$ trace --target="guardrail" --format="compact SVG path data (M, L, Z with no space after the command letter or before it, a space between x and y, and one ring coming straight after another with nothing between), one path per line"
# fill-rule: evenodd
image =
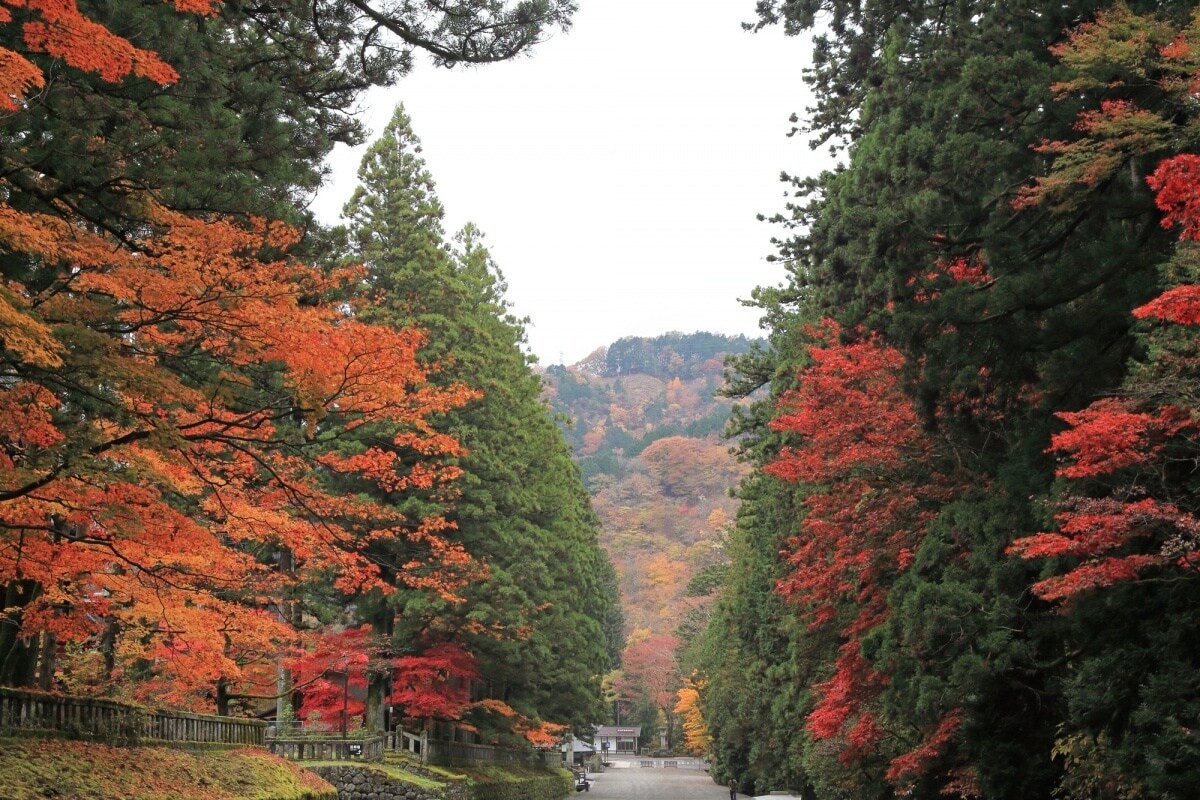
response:
M18 734L29 732L56 732L79 738L88 738L115 743L132 743L143 740L166 742L217 743L262 746L265 740L266 723L256 720L156 710L110 700L59 695L23 690L0 688L0 731Z

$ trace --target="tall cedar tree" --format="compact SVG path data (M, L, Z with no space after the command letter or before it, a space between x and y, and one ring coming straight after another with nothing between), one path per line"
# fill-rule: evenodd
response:
M598 526L566 444L540 398L541 384L523 350L524 324L509 313L503 280L476 230L468 225L449 246L442 237L443 211L405 111L400 106L378 141L369 148L359 169L360 185L345 208L356 257L368 266L368 286L383 298L383 318L423 328L429 338L423 357L447 377L459 376L481 395L469 404L440 417L436 427L464 444L465 452L456 463L463 473L452 515L460 543L487 568L487 575L464 589L465 602L457 605L430 604L426 597L397 595L385 614L399 613L394 635L401 640L425 637L456 642L475 657L479 674L472 720L482 731L510 728L514 719L527 731L538 721L584 726L600 713L599 676L607 670L610 645L606 640L617 601L613 570L597 543Z
M863 3L759 3L760 21L799 33L825 17L809 81L817 95L807 123L815 139L843 148L844 166L816 178L792 181L796 199L778 220L789 234L778 243L790 282L758 294L772 328L772 350L740 359L742 390L771 383L771 398L741 418L746 456L763 466L789 458L783 445L816 455L820 440L786 425L791 387L804 392L814 351L803 327L828 315L841 322L845 347L870 330L903 358L898 373L923 435L934 443L926 464L910 461L918 485L951 475L953 490L933 503L919 528L907 528L912 561L878 587L890 612L868 631L845 628L833 643L823 627L790 635L785 659L765 658L762 691L769 691L771 673L798 674L808 683L790 714L759 715L752 735L772 741L795 740L774 721L807 716L810 731L783 766L772 760L744 764L764 788L782 780L852 797L880 797L896 790L993 797L1049 796L1074 752L1052 761L1058 728L1073 701L1068 685L1083 686L1075 649L1081 631L1031 596L1032 567L1005 554L1011 542L1045 527L1045 499L1053 492L1054 464L1046 450L1060 410L1072 411L1122 384L1128 358L1138 347L1129 311L1154 296L1156 269L1173 247L1144 178L1156 165L1138 152L1135 133L1102 149L1117 152L1117 169L1095 158L1084 203L1030 204L1024 190L1083 125L1080 89L1055 102L1056 56L1049 48L1105 4L963 3L918 6L884 1ZM785 549L791 570L814 570L820 541L813 527L829 517L813 503L837 487L826 480L792 485L755 477L747 487L737 535L753 543L800 531ZM827 715L832 689L845 686L850 707L869 707L880 731L814 729ZM708 708L721 770L737 770L747 746L721 743L725 713L747 713L748 707ZM921 499L903 482L880 486L871 504ZM785 575L779 589L803 599L821 588ZM870 565L887 551L864 552L846 591L861 585ZM765 601L737 582L724 608ZM842 620L870 595L839 598L832 611ZM715 700L736 697L710 673L706 693ZM1165 15L1190 11L1190 4L1142 4ZM847 647L858 639L859 671L846 672ZM798 508L800 520L782 520L769 506ZM839 535L852 536L853 517L835 517ZM746 553L770 562L773 554L759 545ZM871 523L864 533L881 538L888 528ZM1145 84L1131 82L1117 93L1145 91ZM833 683L858 674L874 683ZM705 658L717 668L726 658L711 652ZM880 732L879 747L862 750Z
M1058 413L1067 427L1053 436L1049 450L1060 458L1053 530L1018 539L1010 549L1026 558L1046 558L1048 573L1032 587L1036 596L1055 603L1072 623L1068 640L1073 668L1064 685L1067 710L1055 749L1067 765L1060 789L1062 796L1083 798L1101 791L1128 796L1184 797L1194 791L1198 750L1188 723L1200 710L1198 630L1197 489L1194 471L1197 431L1196 364L1198 203L1200 195L1193 95L1200 76L1200 14L1183 23L1118 7L1077 30L1056 52L1070 72L1055 88L1061 94L1085 93L1090 103L1080 114L1076 137L1043 145L1056 158L1052 170L1027 189L1021 204L1057 209L1089 207L1095 194L1114 173L1128 170L1143 174L1162 216L1162 226L1181 238L1161 270L1157 298L1130 311L1148 323L1141 329L1141 350L1116 396L1098 399L1083 410Z

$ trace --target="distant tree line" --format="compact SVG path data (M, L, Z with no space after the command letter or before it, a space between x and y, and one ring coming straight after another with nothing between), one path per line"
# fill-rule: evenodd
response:
M725 356L740 354L748 350L754 341L743 335L731 336L701 332L686 334L674 332L655 337L624 337L608 345L605 356L605 375L611 377L626 374L642 373L666 380L673 378L691 379L712 371L714 364L719 365Z

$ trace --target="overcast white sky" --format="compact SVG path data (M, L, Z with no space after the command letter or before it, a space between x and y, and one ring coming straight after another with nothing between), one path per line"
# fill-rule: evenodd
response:
M370 95L364 119L374 135L389 121L396 101L405 103L447 215L448 235L470 220L479 226L509 285L508 297L518 315L529 316L529 347L542 364L575 363L600 346L630 335L652 336L670 331L760 335L757 311L738 304L755 286L781 283L782 267L766 261L775 227L754 218L783 208L785 188L778 173L810 174L828 165L799 135L788 139L788 116L809 104L800 73L808 58L808 39L784 37L777 28L752 35L739 27L753 16L753 0L582 0L572 29L540 45L529 58L472 69L436 69L425 62L395 88ZM353 189L361 150L342 149L333 156L334 178L313 206L321 218L333 222Z

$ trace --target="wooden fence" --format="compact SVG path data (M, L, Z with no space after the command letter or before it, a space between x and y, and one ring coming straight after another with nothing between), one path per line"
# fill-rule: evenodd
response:
M450 765L460 763L529 763L532 757L527 751L479 744L438 740L429 740L427 759L434 763Z
M266 723L256 720L154 710L108 700L46 694L38 692L0 688L0 732L11 734L51 732L112 743L157 742L182 742L236 744L251 746L264 746Z
M287 728L269 732L264 721L156 710L109 700L59 695L0 687L0 735L22 735L54 733L113 744L156 743L214 743L264 747L291 760L382 760L385 750L405 750L420 755L422 761L449 764L468 762L512 763L543 760L542 754L472 743L429 739L426 732L419 735L398 731L384 736L344 738L330 732L303 735Z
M431 762L442 765L473 763L543 763L544 757L539 753L531 754L526 751L471 743L432 739L426 731L416 734L398 730L365 738L360 730L346 737L335 731L315 730L301 724L294 723L288 726L268 727L266 743L271 752L292 760L381 760L387 751L404 751L420 757L421 763Z
M384 758L385 740L383 736L359 738L305 738L268 738L267 743L270 752L291 760L349 760L380 761Z

